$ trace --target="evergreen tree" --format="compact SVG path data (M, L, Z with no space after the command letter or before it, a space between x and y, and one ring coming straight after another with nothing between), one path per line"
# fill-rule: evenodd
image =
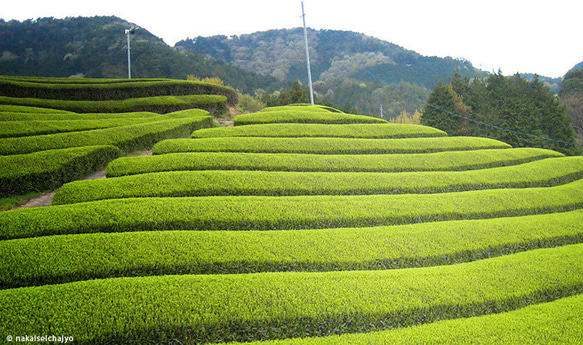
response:
M529 81L519 75L505 77L501 73L493 74L484 80L470 81L456 73L448 84L435 86L421 117L421 123L441 129L452 135L468 135L490 137L503 141L515 147L539 147L556 150L570 155L581 154L581 148L576 144L574 131L566 114L566 109L541 81L536 77Z

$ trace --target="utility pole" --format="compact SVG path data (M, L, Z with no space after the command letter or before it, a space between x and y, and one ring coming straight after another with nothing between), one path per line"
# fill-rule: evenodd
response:
M383 107L381 102L380 107L380 116L383 120L384 118L383 111Z
M135 32L137 28L132 26L130 29L126 29L125 32L125 33L127 37L127 53L128 73L128 79L131 79L131 68L130 49L131 51L130 44L130 35L135 33Z
M307 64L308 77L309 85L310 99L311 105L314 105L314 101L313 90L311 72L309 53L309 49L308 42L306 25L305 18L304 5L303 1L301 2L302 10L303 25L304 33L305 48L306 52Z

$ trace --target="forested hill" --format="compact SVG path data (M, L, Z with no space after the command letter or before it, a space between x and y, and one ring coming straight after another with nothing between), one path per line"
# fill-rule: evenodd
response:
M125 30L134 25L122 19L111 16L97 16L95 17L79 17L62 19L44 18L22 21L5 21L0 19L0 75L48 76L57 77L81 76L88 77L123 78L127 76L127 54ZM166 44L159 38L153 35L144 28L138 28L131 39L132 67L132 76L137 78L154 77L185 79L189 75L200 77L218 77L224 80L226 84L246 92L252 92L257 88L274 89L282 84L274 78L249 71L206 57L179 50Z
M308 35L313 80L331 83L339 79L352 78L369 82L373 77L364 72L365 68L380 76L384 80L390 83L406 82L430 88L439 80L445 81L457 70L462 75L471 77L476 76L483 76L487 73L474 68L468 61L449 58L426 57L391 43L355 32L331 30L315 30L309 29ZM307 82L303 28L273 30L238 36L219 36L190 38L177 43L176 47L191 52L205 55L245 69L273 76L280 80L297 80Z
M426 100L437 81L447 82L456 70L462 77L487 77L487 72L474 68L471 63L462 59L427 57L385 41L358 33L346 31L309 29L310 56L317 101L350 112L376 116L382 115L386 119L404 115L411 117L423 108L423 103L414 99ZM272 94L298 80L307 85L306 61L302 28L274 30L238 36L221 36L188 38L171 47L144 28L139 28L132 36L132 76L136 78L154 77L184 79L191 75L201 78L218 76L227 85L254 96L257 90L264 90ZM125 30L134 25L117 17L96 16L59 19L45 18L22 21L0 21L0 75L47 76L60 77L79 76L99 78L125 78L127 74L127 54Z

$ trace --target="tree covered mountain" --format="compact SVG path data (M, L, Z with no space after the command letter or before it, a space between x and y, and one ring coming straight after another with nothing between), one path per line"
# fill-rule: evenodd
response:
M453 75L455 69L462 75L472 76L485 75L485 72L477 70L467 61L448 58L425 57L415 52L376 38L353 32L332 30L309 30L308 35L313 81L332 82L338 79L353 78L360 80L371 80L370 76L364 75L364 70L369 69L381 75L389 82L407 82L431 88L438 80L444 80ZM205 55L248 70L271 75L281 80L299 80L306 84L307 80L303 28L273 30L238 36L225 36L199 37L178 42L175 47L188 51Z
M449 58L427 57L388 42L362 34L348 31L308 29L312 77L319 102L368 115L380 116L383 106L383 117L390 119L405 113L411 115L422 109L422 103L416 99L426 100L431 88L439 81L445 82L457 72L466 77L484 77L488 74L475 68L468 61ZM305 86L307 82L306 63L303 28L289 29L273 30L238 36L220 36L189 38L177 43L176 47L186 51L207 56L244 69L272 76L283 82L299 79Z
M51 18L40 18L35 20L17 21L0 21L0 75L48 76L61 77L78 76L101 78L125 78L127 74L127 51L125 30L135 25L117 17L95 16L59 19ZM140 28L131 36L132 76L138 78L152 77L184 79L189 75L200 77L220 77L227 84L246 92L253 92L257 87L272 89L279 86L280 82L273 78L229 65L218 60L176 49L167 45L159 38L153 35L144 28Z
M433 87L439 82L446 83L456 72L462 76L484 78L489 73L474 68L471 63L462 59L427 57L388 42L358 33L346 31L308 29L314 88L318 102L356 113L379 116L389 119L399 117L412 117L421 110ZM307 87L306 61L302 28L274 30L238 36L221 36L189 38L177 43L175 47L171 47L145 29L140 27L132 37L132 76L184 79L191 75L201 78L218 77L226 84L252 96L268 93L272 98L282 91L288 90L297 79ZM0 74L7 75L114 78L125 78L127 74L127 54L125 30L134 24L116 17L95 16L59 19L45 18L22 21L0 21ZM558 92L558 81L540 78L541 82L550 83Z

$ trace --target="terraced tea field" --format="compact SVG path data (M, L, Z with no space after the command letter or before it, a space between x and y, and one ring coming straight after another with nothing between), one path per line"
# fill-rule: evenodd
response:
M107 179L69 182L56 192L53 206L0 212L0 335L60 334L72 336L80 344L147 343L190 344L235 342L259 344L301 344L564 343L583 343L583 159L541 149L515 148L487 138L449 137L445 133L428 127L390 124L377 119L343 113L327 107L293 105L235 117L235 127L196 129L187 138L162 140L153 147L154 156L119 157L108 164ZM19 134L44 126L13 126ZM111 123L104 118L83 126L107 126ZM21 143L22 147L36 147L34 141ZM184 113L165 114L181 120Z
M117 157L133 151L147 149L160 140L179 137L189 137L193 130L213 126L212 119L207 110L216 110L233 101L234 91L230 89L202 83L165 80L104 80L20 77L0 77L0 197L51 190L67 182L81 178L99 169Z

